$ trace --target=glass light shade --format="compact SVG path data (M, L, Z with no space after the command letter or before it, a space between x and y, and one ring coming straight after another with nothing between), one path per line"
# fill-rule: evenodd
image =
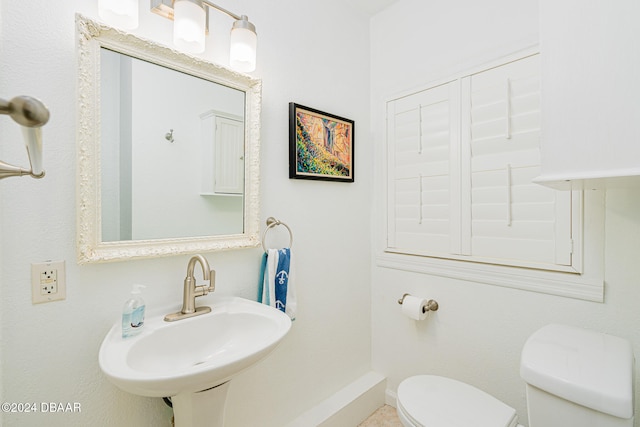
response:
M205 37L206 15L204 8L201 4L195 3L189 0L176 0L174 3L174 16L173 39L175 46L186 52L193 53L200 53L204 51L205 47Z
M256 66L256 59L257 37L256 33L246 28L233 28L231 32L230 41L230 66L235 69L242 72L251 72L255 70Z
M138 0L98 0L98 6L99 16L107 23L116 27L127 29L134 29L138 27L139 16Z

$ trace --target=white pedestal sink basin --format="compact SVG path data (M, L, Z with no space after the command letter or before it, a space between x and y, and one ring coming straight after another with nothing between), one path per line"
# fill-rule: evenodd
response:
M113 326L103 341L99 354L99 363L102 370L112 383L123 390L137 395L153 397L172 397L176 427L197 426L219 426L223 424L224 403L229 380L236 374L259 361L274 349L290 329L291 321L287 315L271 307L238 297L212 297L209 302L212 312L205 314L172 322L163 321L164 315L172 310L147 318L140 335L122 339L120 322Z

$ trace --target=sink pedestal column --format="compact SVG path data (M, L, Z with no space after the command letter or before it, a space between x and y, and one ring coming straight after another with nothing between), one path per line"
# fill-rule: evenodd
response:
M226 398L230 381L210 389L194 393L184 393L172 397L172 402L174 414L175 427L223 427L224 423L224 415Z

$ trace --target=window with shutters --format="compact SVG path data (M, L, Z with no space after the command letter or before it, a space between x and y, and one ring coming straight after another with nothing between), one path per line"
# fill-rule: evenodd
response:
M582 272L581 239L582 192L557 191L532 183L532 179L540 174L540 89L539 54L534 54L454 78L419 92L391 100L387 104L387 231L386 252L416 255L489 264L574 273Z

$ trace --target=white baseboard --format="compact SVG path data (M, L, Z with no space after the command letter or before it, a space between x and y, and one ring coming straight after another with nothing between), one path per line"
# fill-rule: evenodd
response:
M335 427L356 426L385 403L386 378L381 374L371 371L356 380L306 412L287 425L287 427Z
M389 405L395 408L397 408L397 394L396 392L386 388L385 393L385 404Z

